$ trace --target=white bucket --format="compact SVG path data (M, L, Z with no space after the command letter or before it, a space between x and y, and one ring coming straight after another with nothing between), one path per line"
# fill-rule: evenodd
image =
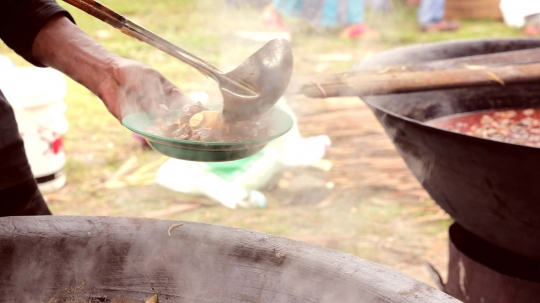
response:
M0 76L0 87L13 108L20 132L24 141L26 152L32 171L40 189L43 193L55 191L63 187L66 182L65 168L66 158L62 138L68 128L68 123L64 115L67 105L63 102L66 92L66 82L62 74L54 70L34 67L28 68L8 67L3 64L2 74L7 73L9 77Z

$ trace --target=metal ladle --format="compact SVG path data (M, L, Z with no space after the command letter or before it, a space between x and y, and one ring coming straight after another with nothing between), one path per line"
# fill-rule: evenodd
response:
M195 68L205 75L209 76L218 82L224 100L223 115L227 121L235 121L246 120L261 115L275 105L275 104L284 93L289 83L291 77L293 64L292 50L289 41L282 39L276 39L269 42L247 59L240 66L228 73L223 73L217 68L168 41L127 19L121 15L98 2L93 0L63 0L66 2L111 25L125 34L138 39L151 45Z

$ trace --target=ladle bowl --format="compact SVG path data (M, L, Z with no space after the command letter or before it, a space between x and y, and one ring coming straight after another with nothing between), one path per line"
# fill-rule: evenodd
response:
M246 120L252 117L256 117L263 114L273 107L284 93L291 79L293 64L293 60L292 49L289 42L283 39L276 39L267 43L259 50L248 58L238 67L234 70L226 74L229 79L244 79L247 85L254 87L258 94L251 96L239 96L237 92L233 91L227 89L226 83L220 82L220 87L224 100L223 114L226 119L232 121Z

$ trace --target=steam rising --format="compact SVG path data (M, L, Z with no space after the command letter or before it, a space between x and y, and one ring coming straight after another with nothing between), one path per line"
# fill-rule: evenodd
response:
M155 116L162 116L167 114L169 110L180 108L184 105L193 102L184 94L174 87L174 85L153 69L147 67L141 68L140 64L129 61L118 69L122 71L119 77L124 86L116 91L119 102L121 117L135 113L149 113Z

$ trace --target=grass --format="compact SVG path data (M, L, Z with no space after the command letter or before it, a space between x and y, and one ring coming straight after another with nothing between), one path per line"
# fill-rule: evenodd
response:
M185 213L169 215L165 218L212 223L250 229L307 241L348 252L392 267L426 281L426 275L417 271L427 247L435 245L432 239L439 237L443 241L449 221L414 227L408 222L407 201L399 201L382 192L372 191L354 191L327 209L318 209L311 205L284 205L273 199L265 210L253 209L230 210L223 207L208 207ZM54 213L64 215L91 215L142 216L149 211L160 209L186 201L191 198L152 185L111 190L97 189L130 155L137 155L140 165L160 158L156 153L137 151L129 132L112 117L98 99L77 83L68 79L67 114L71 127L65 138L67 157L68 186L61 192L67 199L59 201L52 201L50 205ZM129 18L225 70L232 68L260 47L262 43L243 40L233 35L236 30L260 30L259 12L247 9L233 10L226 7L225 1L207 0L105 0L101 2ZM359 61L378 51L408 44L460 39L519 36L521 32L506 27L503 23L489 20L463 21L461 30L453 33L418 33L415 17L415 9L398 4L396 11L385 14L368 13L367 23L381 33L378 39L365 41L361 39L354 41L338 38L335 30L325 31L313 30L298 20L286 19L293 33L292 43L295 54L295 77L313 74L319 71L330 72L346 71ZM126 36L107 25L61 2L71 12L80 27L110 50L123 56L143 62L158 70L185 92L204 90L214 98L220 97L216 85L186 65L151 47ZM331 53L351 54L355 59L351 61L315 63L309 56ZM10 57L18 65L29 65L2 44L0 52ZM416 207L433 205L432 201L413 202ZM379 250L389 245L393 249Z

